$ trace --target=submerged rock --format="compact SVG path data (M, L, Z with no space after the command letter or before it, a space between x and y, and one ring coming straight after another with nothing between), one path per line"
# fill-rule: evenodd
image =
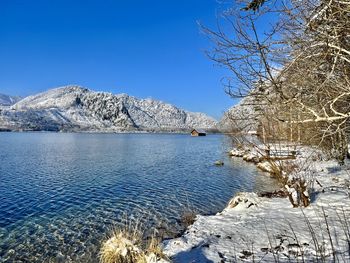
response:
M247 151L246 150L242 150L234 149L230 151L229 152L229 156L238 157L243 157L246 153L247 155Z
M216 161L214 164L217 166L223 166L224 164L224 162L220 160Z

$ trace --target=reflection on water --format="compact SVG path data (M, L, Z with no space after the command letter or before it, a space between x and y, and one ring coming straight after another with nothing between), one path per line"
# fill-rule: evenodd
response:
M188 206L194 206L201 213L212 213L223 209L229 199L238 191L257 191L273 186L272 180L265 175L259 174L255 167L238 159L229 159L226 153L228 142L227 138L221 135L194 138L187 135L123 134L71 134L49 133L0 133L0 262L98 262L98 251L102 241L125 213L132 218L142 217L153 226L163 224L176 226L182 211ZM221 167L214 166L213 161L224 160L225 165Z

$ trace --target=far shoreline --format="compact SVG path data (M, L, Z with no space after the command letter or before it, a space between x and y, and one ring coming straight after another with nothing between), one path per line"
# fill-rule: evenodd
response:
M188 131L142 131L144 130L136 131L61 131L39 130L20 130L0 129L0 133L36 133L40 134L41 133L55 133L60 134L58 133L70 134L68 133L77 134L165 134L174 135L179 134L191 136L190 134L190 130ZM207 131L207 135L228 135L219 131L215 132Z

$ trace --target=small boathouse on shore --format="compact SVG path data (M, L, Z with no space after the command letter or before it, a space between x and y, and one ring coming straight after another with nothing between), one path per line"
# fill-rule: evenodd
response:
M206 132L203 130L197 129L193 129L191 132L191 136L206 136Z

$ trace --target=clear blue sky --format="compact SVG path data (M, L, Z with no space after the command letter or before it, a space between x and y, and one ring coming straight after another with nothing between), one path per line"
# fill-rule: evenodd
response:
M201 111L218 118L233 102L224 92L220 81L228 72L217 66L205 56L204 51L210 47L209 40L201 33L196 21L200 21L206 25L215 25L217 12L222 8L215 0L100 0L91 1L87 0L0 0L0 93L25 96L67 84L78 84L92 89L116 93L125 93L142 98L150 97L164 101L192 111Z

